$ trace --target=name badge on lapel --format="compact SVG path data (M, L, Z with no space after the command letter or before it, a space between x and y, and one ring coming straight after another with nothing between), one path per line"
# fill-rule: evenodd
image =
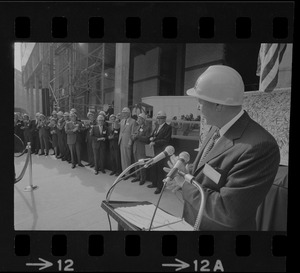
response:
M143 128L140 128L139 131L142 132L143 132Z
M221 176L221 174L219 173L213 168L208 164L205 164L203 171L204 174L214 182L217 184L218 184Z

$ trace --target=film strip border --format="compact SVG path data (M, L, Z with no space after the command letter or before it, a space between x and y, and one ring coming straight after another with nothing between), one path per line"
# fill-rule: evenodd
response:
M206 271L223 271L228 272L239 271L282 272L286 271L287 238L284 234L256 233L238 232L220 233L216 232L212 233L205 232L201 233L189 232L184 233L180 232L175 233L157 232L152 233L120 232L97 232L93 233L89 232L34 232L35 237L25 232L17 232L14 238L14 244L11 244L12 249L8 250L14 258L14 263L9 269L19 271L29 271L33 269L32 264L40 264L40 267L48 265L51 271L95 271L99 270L118 271L152 271L176 271L187 268L189 272Z
M50 41L57 42L63 40L81 41L94 40L132 42L151 42L155 41L166 42L223 42L228 41L235 42L264 41L291 42L293 35L293 26L294 22L293 15L293 2L254 3L250 2L243 3L233 2L206 3L188 2L167 2L161 3L143 2L110 3L90 2L77 2L51 3L45 2L31 3L16 2L12 3L2 3L2 10L4 14L0 20L4 32L7 38L26 41Z
M182 28L177 17L163 17L160 23L161 38L172 40L173 39L177 39ZM127 39L139 39L143 37L142 30L145 24L142 25L142 19L139 17L127 17L124 22L124 32L122 36ZM213 39L217 34L217 30L215 26L215 21L214 17L200 17L197 23L198 34L200 39ZM237 17L235 20L235 24L234 28L235 32L235 37L238 39L250 39L253 33L253 25L250 17ZM51 20L51 35L54 39L59 38L63 39L68 37L68 30L70 26L70 22L67 17L53 17ZM100 39L106 36L104 17L89 17L87 24L88 35L90 39L98 38ZM276 39L286 39L289 35L289 22L287 17L273 17L272 24L272 37ZM27 39L31 37L31 19L28 17L16 17L15 22L15 37L19 39Z
M0 51L12 61L11 44L15 42L59 42L63 41L116 42L142 42L146 43L157 42L269 42L293 42L294 2L254 3L224 3L199 3L195 2L163 3L107 3L85 2L44 3L9 2L0 4ZM143 233L133 232L57 232L13 231L13 183L4 185L5 196L0 200L2 208L9 208L1 213L6 221L2 224L0 239L1 271L30 271L34 270L57 271L177 271L186 269L190 271L221 271L222 267L226 271L286 271L287 239L286 232L260 232L256 233L216 232L209 233L187 232L164 233L160 232ZM1 71L5 71L3 88L8 90L13 88L13 74L11 67L11 61L1 63ZM14 173L7 167L8 177Z

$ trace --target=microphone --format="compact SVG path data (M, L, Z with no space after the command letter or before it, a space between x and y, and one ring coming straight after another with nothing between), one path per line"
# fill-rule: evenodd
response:
M169 172L167 175L167 178L164 180L166 184L167 183L175 178L175 177L179 171L180 168L185 166L189 161L190 160L190 156L189 153L185 152L183 152L179 154L179 157L177 161L173 167Z
M151 166L161 160L167 157L168 156L170 156L174 154L175 150L173 146L167 146L164 151L159 154L153 158L148 161L144 166L144 168L149 168L147 167Z

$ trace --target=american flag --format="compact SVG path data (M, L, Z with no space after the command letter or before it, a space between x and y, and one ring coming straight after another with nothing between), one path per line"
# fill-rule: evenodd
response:
M278 44L262 43L260 47L260 51L259 52L257 70L256 75L260 77L260 81L259 88L260 91L269 92L273 91L276 86L278 82L278 78L279 66L282 60L285 51L287 46L286 44Z

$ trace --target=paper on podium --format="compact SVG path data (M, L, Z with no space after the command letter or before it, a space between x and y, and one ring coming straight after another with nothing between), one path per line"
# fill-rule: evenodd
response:
M117 213L128 221L141 229L148 230L150 225L151 220L155 209L155 205L151 204L149 205L140 205L132 207L121 207L114 209ZM194 228L182 219L174 216L158 208L154 219L152 225L151 230L178 231L192 231Z

